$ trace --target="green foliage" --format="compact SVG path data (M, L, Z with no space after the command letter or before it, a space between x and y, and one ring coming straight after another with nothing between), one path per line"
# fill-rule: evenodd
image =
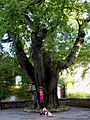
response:
M10 86L14 84L15 83L14 79L15 75L15 69L14 62L15 62L13 58L9 57L6 53L5 55L0 55L0 89L1 93L0 91L2 97L6 97L10 95L8 94L11 94L10 90Z
M0 97L1 95L3 99L15 93L11 88L13 86L15 86L15 78L17 75L21 75L23 80L22 79L23 84L26 83L28 83L26 84L30 83L30 80L26 74L24 73L23 72L19 66L16 60L16 59L11 57L6 54L2 55L1 53L0 56Z
M73 98L89 98L90 96L90 94L88 94L85 92L79 92L75 93L71 92L65 96L68 96L66 97Z
M18 89L16 93L19 98L24 99L32 99L32 94L33 94L31 89L31 85L30 85L26 83L27 84L23 84L20 89Z
M90 2L80 2L80 0L76 1L70 0L62 1L64 0L49 0L43 1L43 3L39 5L37 5L29 6L28 5L31 0L26 0L22 1L18 0L0 0L0 39L5 33L9 32L13 32L17 35L21 35L20 36L23 41L23 38L27 40L30 40L30 35L32 30L36 30L39 26L39 28L43 28L46 27L49 31L47 37L44 42L43 45L43 47L47 50L52 52L52 60L56 61L59 60L65 59L69 53L72 47L77 35L78 29L78 24L76 19L78 19L81 24L84 19L82 15L87 14L88 17L90 12L89 6ZM33 20L33 25L30 31L27 27L25 24L25 15L29 13L32 13L31 17ZM86 53L82 48L80 58ZM90 51L88 47L85 48L89 51ZM27 10L27 5L28 7L28 9Z
M89 75L90 71L89 71L90 69L89 64L85 64L87 65L80 63L82 64L77 64L71 67L66 70L62 71L62 75L60 75L60 78L58 82L59 84L63 84L65 85L66 97L81 98L86 98L90 97L90 93L89 90L90 86L89 77L90 77Z
M90 53L89 55L90 51L90 45L86 40L81 49L81 51L78 57L77 64L79 62L86 65L86 64L90 63Z
M11 91L13 96L14 95L19 96L17 97L23 100L26 99L31 99L32 98L31 85L27 83L22 83L22 85L18 86L18 88L14 85L15 86L11 86Z
M66 58L70 51L76 39L78 31L78 26L77 19L80 23L81 24L84 20L84 19L83 15L86 14L88 18L90 15L90 2L80 2L80 0L47 0L43 1L43 3L39 5L28 6L28 10L27 7L27 6L31 0L26 0L22 1L18 0L0 0L0 41L5 33L9 33L11 32L15 34L17 37L19 34L20 39L22 42L25 49L26 51L27 49L27 48L24 43L23 40L29 41L31 38L31 32L39 28L46 28L48 29L48 33L46 38L43 42L43 48L52 53L52 61L64 60ZM0 83L0 94L4 96L2 84L7 84L2 82L6 81L9 83L6 85L13 85L14 83L13 81L15 77L15 75L20 75L24 74L22 72L18 70L19 68L17 67L16 69L17 63L11 58L7 57L7 55L5 55L0 57ZM90 62L90 44L86 40L81 50L77 63L80 62ZM32 14L30 17L32 18L33 24L32 28L29 30L25 22L25 15L29 13L33 13ZM23 79L23 82L28 82L28 79L25 75ZM90 25L89 23L87 27L85 23L85 30L90 29ZM31 48L28 49L30 50L29 52L30 54ZM29 56L31 55L29 54L28 54Z
M1 0L0 1L0 35L2 35L8 32L9 34L9 32L13 32L17 34L21 32L22 31L22 27L24 20L22 13L23 9L21 5L21 2L18 0L6 0L8 1L4 0L3 1Z
M64 78L58 80L58 84L65 85L66 85Z

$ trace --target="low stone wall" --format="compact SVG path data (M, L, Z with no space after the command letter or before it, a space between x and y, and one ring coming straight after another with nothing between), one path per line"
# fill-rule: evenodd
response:
M33 104L33 101L31 100L22 100L20 101L12 101L6 102L4 101L0 102L0 109L4 109L13 108L22 108L27 107Z
M85 107L90 108L90 98L86 99L76 98L63 98L59 99L60 106L61 105L71 106L74 107ZM33 105L33 101L31 100L22 100L20 101L9 101L11 102L0 101L0 109L14 108L21 108L28 107Z
M85 98L61 98L63 99L59 99L60 104L63 105L71 106L76 107L85 107L90 108L90 98L85 99L87 98L83 99Z

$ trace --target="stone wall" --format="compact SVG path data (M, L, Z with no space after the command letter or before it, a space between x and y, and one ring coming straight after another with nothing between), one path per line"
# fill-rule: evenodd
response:
M74 98L63 98L59 99L60 106L61 105L63 105L75 107L85 107L90 108L90 98L86 99ZM0 102L0 109L14 108L21 108L28 107L33 105L33 101L31 100L27 100L23 101L18 101L4 102L5 101Z
M34 103L33 102L32 100L23 100L19 101L15 101L5 102L4 101L0 102L0 109L14 108L22 108L30 106Z
M71 106L76 107L85 107L90 108L90 98L85 99L87 98L83 99L85 98L81 99L83 98L62 98L60 99L59 100L60 104L63 105Z

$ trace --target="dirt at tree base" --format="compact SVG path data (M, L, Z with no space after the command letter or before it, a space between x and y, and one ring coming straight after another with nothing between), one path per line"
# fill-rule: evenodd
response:
M53 113L56 112L60 112L67 111L71 108L67 106L60 106L59 108L55 108L47 110ZM38 109L32 109L31 107L28 107L24 108L24 111L28 112L32 112L39 113L41 111Z

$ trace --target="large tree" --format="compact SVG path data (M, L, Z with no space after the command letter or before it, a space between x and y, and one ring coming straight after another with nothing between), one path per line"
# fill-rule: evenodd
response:
M89 25L90 17L90 2L85 1L85 2L80 1L82 0L20 0L4 0L0 0L0 10L1 8L0 15L1 13L0 19L0 23L1 25L0 30L0 34L2 35L8 32L9 38L8 42L9 41L13 41L15 46L15 50L17 58L18 61L23 70L28 74L32 81L35 85L37 90L39 89L39 86L43 86L46 92L47 100L46 102L48 107L54 107L58 106L57 89L57 83L59 75L59 74L62 70L67 68L69 67L76 62L78 56L80 52L81 47L84 42L84 38L86 34L85 30L86 30ZM28 48L24 45L28 42L29 42L29 46L28 53L26 52Z

